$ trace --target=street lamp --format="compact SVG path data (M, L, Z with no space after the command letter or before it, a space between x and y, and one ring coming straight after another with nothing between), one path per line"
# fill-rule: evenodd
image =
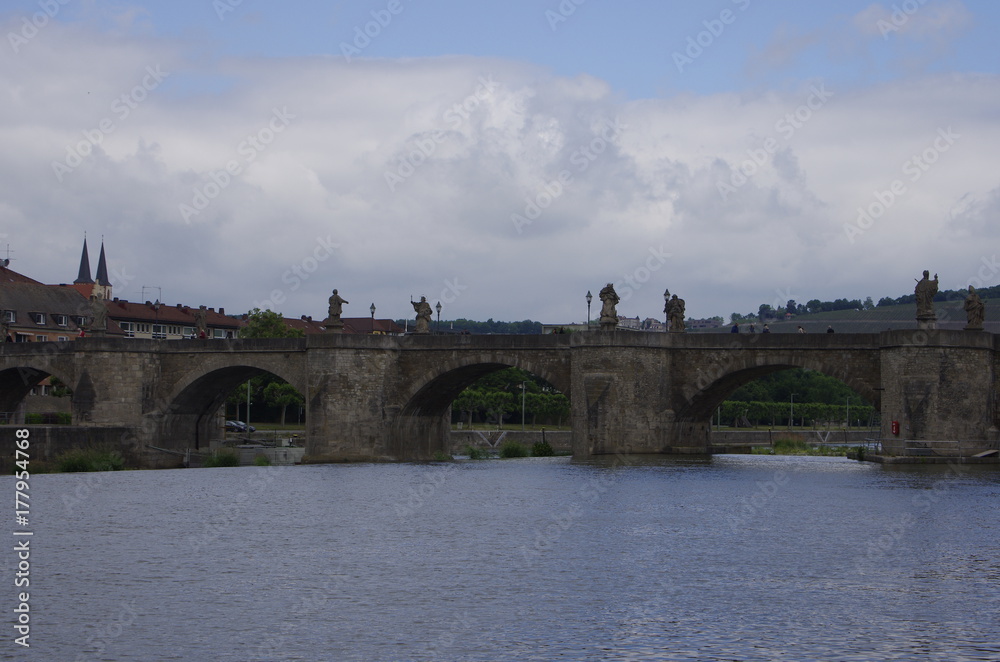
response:
M794 425L794 398L795 394L791 392L790 397L790 414L789 429Z
M370 307L372 326L372 334L374 334L375 330L374 323L374 319L376 308L374 303L372 303Z
M665 303L664 311L665 317L665 329L669 331L669 315L668 311L669 307L669 289L666 289L663 296Z
M440 316L442 308L442 304L439 300L436 305L437 317L437 333L441 332L440 331Z
M846 411L847 427L848 431L850 427L850 417L849 413L850 407L850 398L848 395L846 398Z
M589 289L585 298L586 298L588 309L587 325L589 330L591 315L591 302L593 297Z
M526 382L522 381L521 385L522 393L522 433L525 429L525 386Z

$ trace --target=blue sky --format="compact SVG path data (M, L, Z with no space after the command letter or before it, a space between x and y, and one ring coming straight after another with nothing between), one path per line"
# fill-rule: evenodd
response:
M764 302L903 294L924 268L940 271L946 288L1000 282L991 256L1000 192L995 156L1000 151L997 35L1000 4L967 0L813 3L716 0L705 2L444 1L292 2L185 0L166 2L20 0L3 4L0 67L9 96L0 126L9 147L0 188L0 233L16 254L15 268L51 283L73 278L82 235L104 236L121 278L115 294L137 300L140 284L162 286L166 302L223 306L232 312L266 304L291 316L322 314L330 288L365 303L344 314L363 316L372 301L389 317L409 316L408 295L445 300L447 317L579 321L581 293L611 282L627 294L618 310L631 316L661 316L663 288L680 293L694 317L751 311ZM38 231L57 238L38 245Z

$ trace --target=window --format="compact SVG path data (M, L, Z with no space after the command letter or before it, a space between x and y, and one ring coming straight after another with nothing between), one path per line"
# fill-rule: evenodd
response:
M152 335L153 339L166 339L166 331L167 327L165 325L155 324L152 327Z
M70 339L66 336L58 336L57 339L57 341L62 342L68 341Z
M84 326L86 321L84 317L82 316L73 316L72 318L74 323L79 327L83 327Z
M45 314L43 313L29 313L29 317L38 325L45 325L46 321Z
M48 340L47 336L41 335L36 335L35 337L35 341L38 342L47 342Z
M54 314L53 317L55 324L59 326L68 326L68 316L60 314Z
M3 313L3 321L6 323L16 323L16 315L14 311L9 310L5 310Z
M168 326L167 333L172 336L181 335L181 327L177 326Z
M223 329L219 329L217 328L212 330L213 332L213 338L218 339L226 339L226 331Z
M52 395L51 394L51 386L49 385L42 385L41 388L41 395L46 396Z
M131 322L120 322L119 325L124 332L126 337L134 337L135 333L134 324Z
M150 333L151 329L151 325L147 323L140 323L136 325L136 331L140 333Z
M196 329L193 327L183 327L183 336L186 338L192 338L196 337Z

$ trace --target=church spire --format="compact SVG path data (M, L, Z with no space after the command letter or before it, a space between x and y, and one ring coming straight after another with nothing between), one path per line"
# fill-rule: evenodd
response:
M108 277L104 244L102 239L99 261L97 269L96 280L97 284L102 286L109 287L111 284Z
M79 269L79 273L77 278L74 282L74 284L93 284L94 280L92 279L91 274L86 236L85 235L83 246L82 254Z

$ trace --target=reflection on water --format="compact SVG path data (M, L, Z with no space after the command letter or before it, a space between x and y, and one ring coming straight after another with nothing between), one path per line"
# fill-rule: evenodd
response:
M69 474L33 477L33 513L38 513L33 560L33 659L172 660L980 660L1000 660L996 620L1000 598L1000 472L984 467L887 468L838 458L718 456L710 460L609 458L581 464L558 458L428 464L229 468L104 474L99 481Z

